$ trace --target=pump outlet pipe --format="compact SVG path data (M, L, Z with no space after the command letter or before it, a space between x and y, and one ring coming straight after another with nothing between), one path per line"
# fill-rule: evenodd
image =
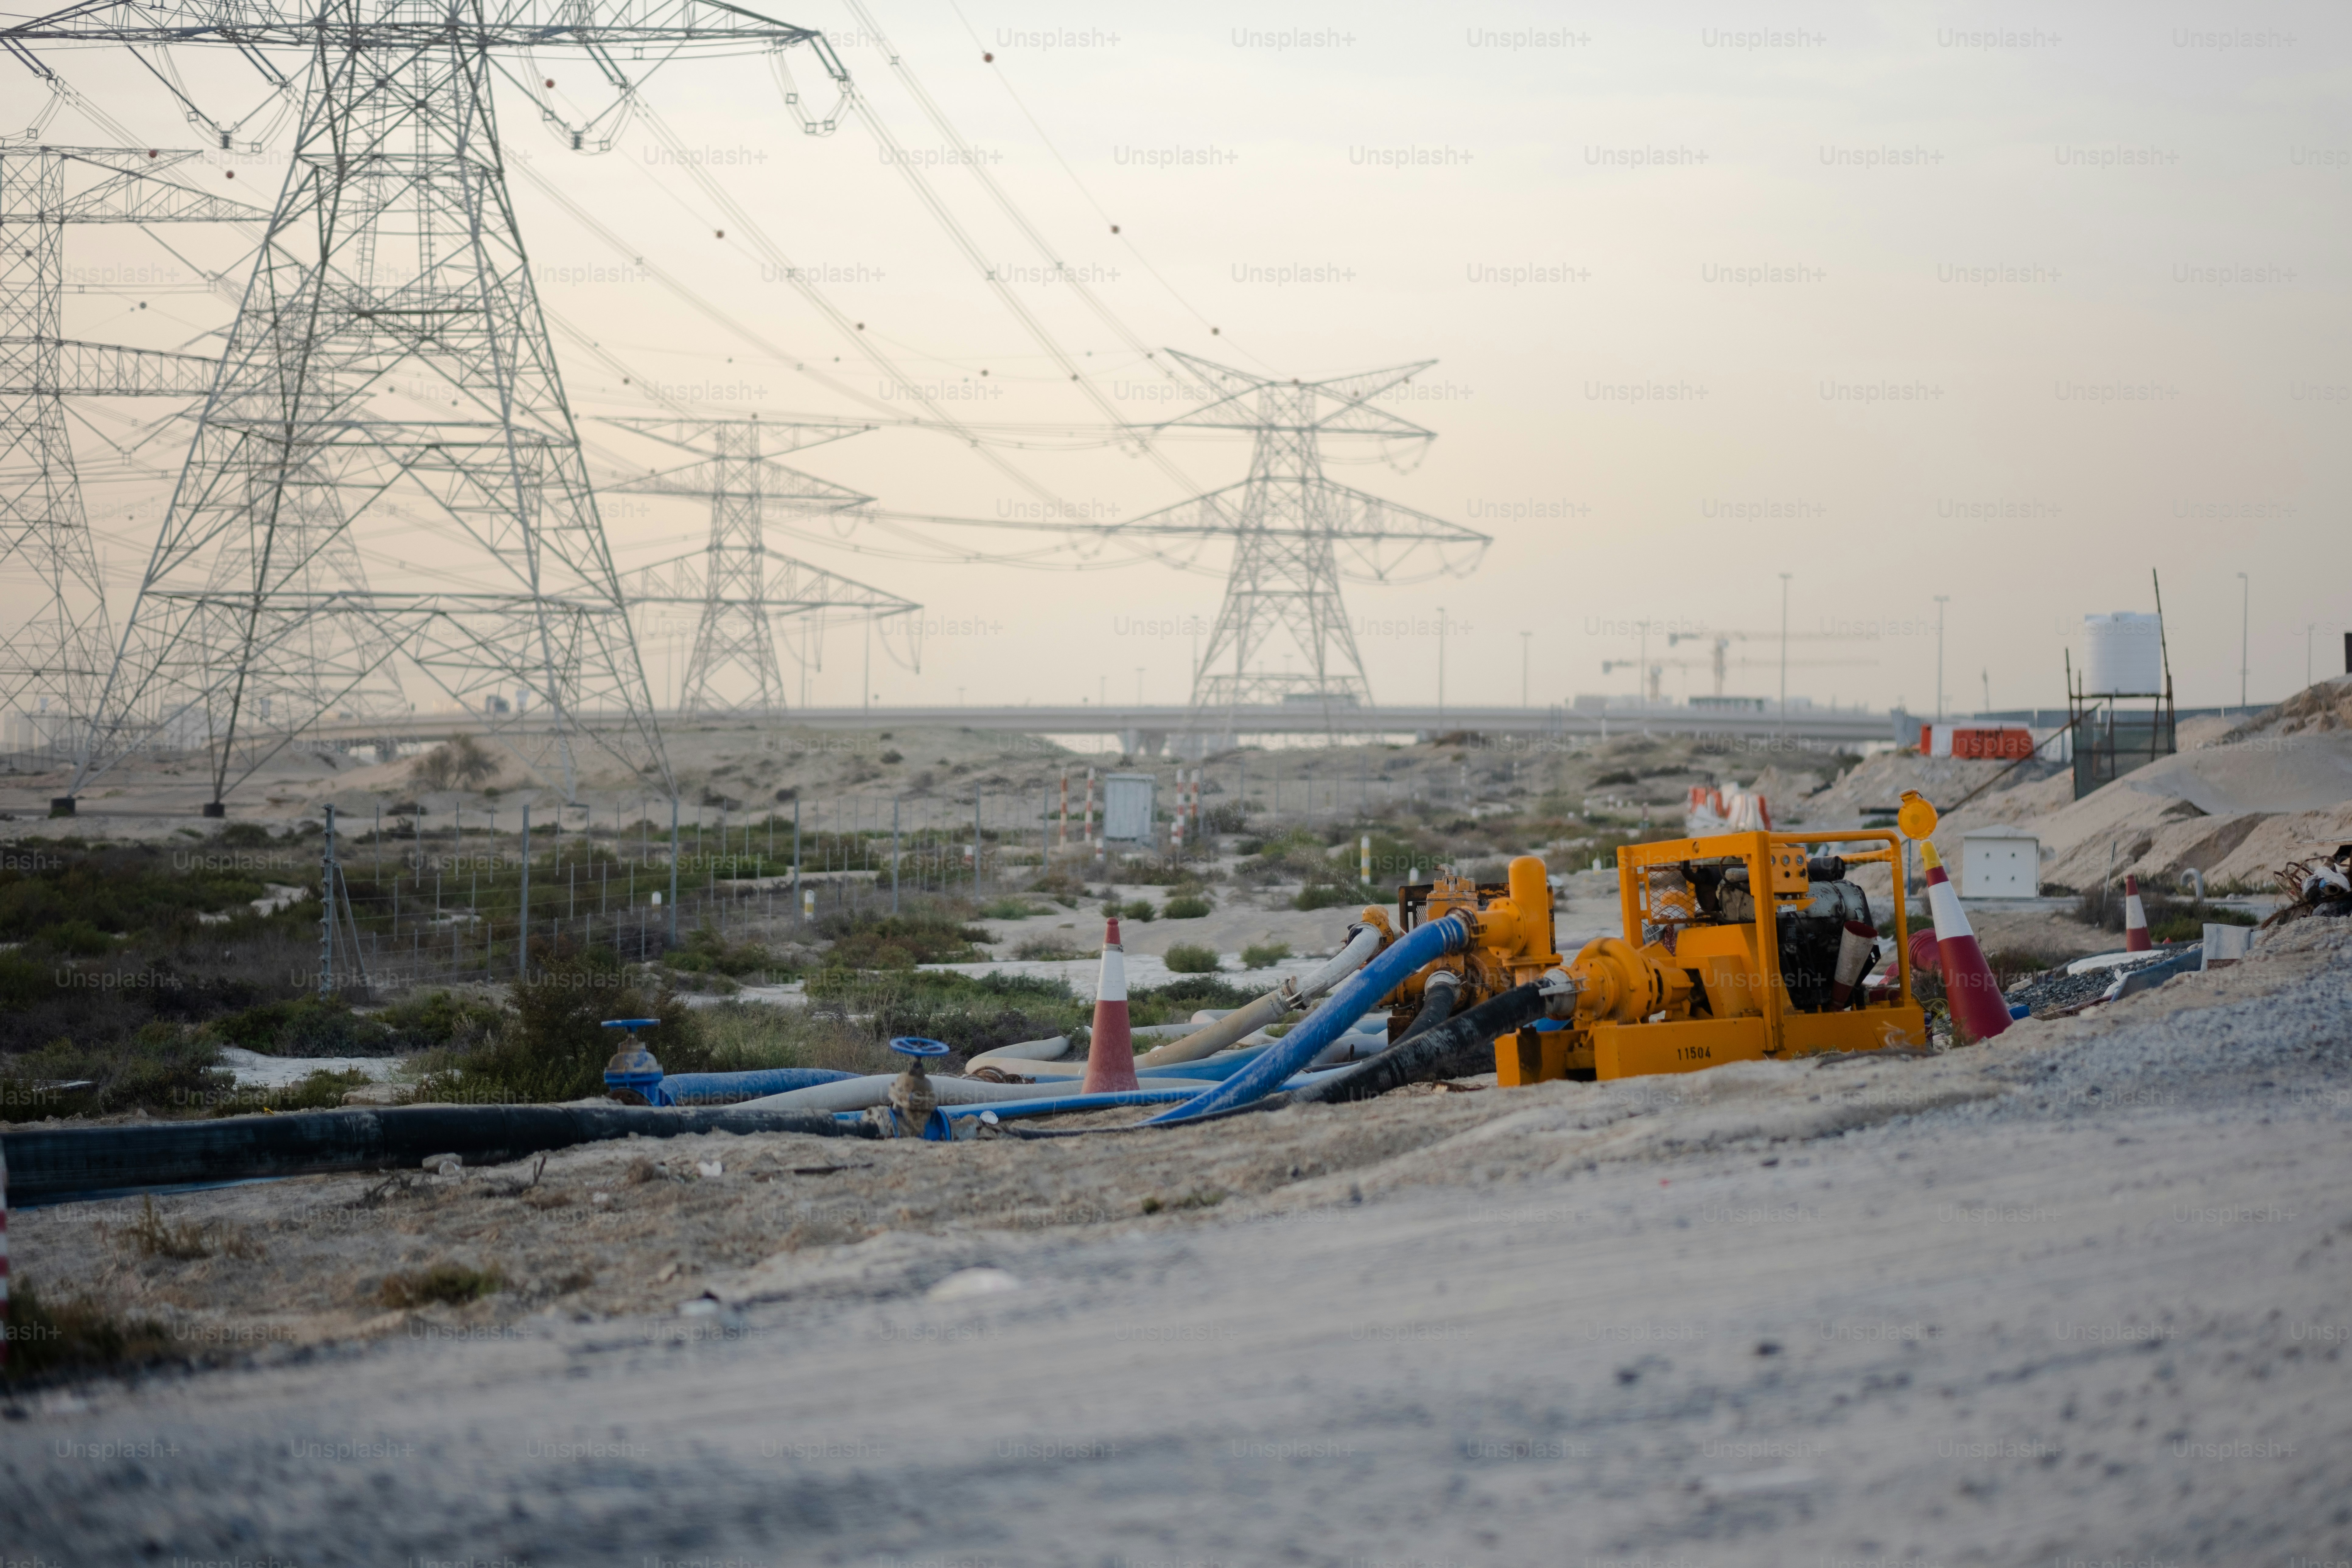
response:
M1259 1054L1255 1062L1212 1090L1149 1120L1149 1125L1169 1125L1197 1120L1252 1103L1272 1092L1320 1053L1403 979L1432 961L1462 952L1474 938L1473 925L1455 913L1417 927L1390 945L1338 987L1322 1005Z
M1394 1043L1401 1046L1447 1021L1460 995L1460 977L1451 971L1442 970L1432 974L1424 985L1423 1005Z

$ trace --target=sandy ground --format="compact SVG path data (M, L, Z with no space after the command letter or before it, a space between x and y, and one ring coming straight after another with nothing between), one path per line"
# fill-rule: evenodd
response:
M169 1215L260 1243L192 1262L138 1257L120 1237L130 1205L67 1205L16 1216L16 1268L55 1289L91 1284L177 1324L193 1347L254 1347L232 1367L37 1394L0 1422L0 1534L16 1558L61 1563L225 1559L314 1563L1220 1563L1705 1564L2339 1562L2352 1554L2351 1212L2342 1152L2352 1118L2345 934L2305 921L2242 965L1937 1058L1748 1066L1612 1084L1407 1095L1163 1133L939 1146L727 1135L566 1152L528 1192L511 1169L377 1190L382 1179L315 1178L172 1198ZM386 1314L371 1289L383 1271L442 1258L501 1263L512 1289L472 1306Z

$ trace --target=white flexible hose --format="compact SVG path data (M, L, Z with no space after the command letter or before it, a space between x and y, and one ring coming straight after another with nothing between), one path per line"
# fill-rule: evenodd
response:
M1310 1005L1316 998L1368 962L1381 945L1380 931L1370 926L1357 926L1339 953L1307 976L1264 994L1242 1008L1230 1012L1175 1042L1159 1047L1138 1058L1139 1065L1158 1066L1199 1059L1230 1047L1280 1019L1286 1012Z
M899 1075L873 1075L832 1082L720 1108L724 1110L780 1110L807 1112L857 1110L887 1103L889 1089ZM1035 1084L1012 1084L949 1077L934 1077L929 1079L940 1105L971 1104L1038 1098L1039 1090ZM1151 1087L1213 1087L1213 1080L1153 1079Z

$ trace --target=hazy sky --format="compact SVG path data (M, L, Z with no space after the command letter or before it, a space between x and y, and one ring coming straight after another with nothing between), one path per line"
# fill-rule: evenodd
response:
M867 116L886 122L1035 319L1129 419L1163 416L1168 379L1127 340L1309 380L1423 358L1439 362L1389 405L1438 437L1401 469L1363 442L1329 444L1339 479L1495 536L1468 579L1350 589L1376 697L1433 698L1436 605L1445 606L1450 700L1517 702L1527 631L1536 702L1632 688L1636 622L1770 633L1788 572L1792 629L1863 635L1793 645L1792 693L1934 707L1937 595L1948 595L1946 689L1956 710L2063 701L2061 660L2084 612L2151 608L2149 568L2163 572L2174 672L2184 705L2238 700L2242 571L2250 578L2252 696L2273 700L2316 674L2342 670L2352 384L2344 295L2352 148L2346 11L2315 6L1201 6L876 5L892 44L994 178L1124 329L1091 314L978 188L838 0L771 10L835 35L865 100L830 137L806 137L761 59L671 64L645 91L672 138L633 123L602 157L571 153L514 90L500 101L519 207L551 316L594 340L631 380L557 336L580 416L651 412L643 384L735 413L923 416L872 348L961 419L1024 440L995 463L939 429L886 428L791 459L906 512L1133 518L1186 493L1161 465L1082 437L1105 423L879 152ZM866 533L778 546L927 605L921 674L875 660L881 701L1063 700L1184 696L1192 627L1215 616L1221 579L1151 563L1095 573L889 559L907 540ZM227 321L218 295L162 289L68 300L67 335L174 346ZM192 144L151 79L96 52L61 58L79 87L142 135ZM96 480L92 508L126 598L159 516L162 485ZM606 510L623 565L691 549L707 521L694 502L630 499ZM188 279L177 262L134 232L79 228L68 260L85 281ZM1173 467L1204 489L1243 476L1245 437L1165 442ZM856 701L859 637L836 630L811 693L822 704ZM283 157L212 155L202 176L274 195ZM576 57L534 61L583 119L605 100ZM259 99L251 76L189 58L190 81L228 105ZM865 331L838 331L777 271L782 254ZM380 587L425 580L390 535L366 550ZM682 149L756 220L748 235L677 166ZM934 530L931 536L1003 554L1037 550L1038 535ZM1676 647L1666 690L1707 690L1704 642ZM544 195L540 180L591 210L634 254L615 252ZM36 97L20 73L0 89L0 119L17 125ZM186 255L218 266L237 242L173 233ZM1730 689L1772 691L1769 639ZM748 331L741 336L637 266L642 259ZM828 97L803 54L792 62L805 109ZM98 140L68 110L48 140ZM657 689L670 675L659 638L646 651ZM627 442L591 426L600 461Z

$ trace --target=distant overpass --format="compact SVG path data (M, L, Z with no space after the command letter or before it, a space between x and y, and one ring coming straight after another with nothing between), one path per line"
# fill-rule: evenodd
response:
M1297 703L1196 710L1183 705L908 706L790 709L774 713L691 714L672 710L657 714L662 729L808 727L849 730L950 728L1008 733L1103 736L1131 755L1198 755L1262 736L1328 736L1339 744L1388 734L1421 738L1470 732L1492 743L1529 749L1644 733L1716 738L1746 749L1822 749L1892 742L1906 726L1915 741L1916 719L1855 709L1791 708L1787 714L1673 706L1592 710L1565 707L1333 706ZM540 730L545 722L539 713L490 724L478 718L446 712L322 722L318 734L352 740L445 734L459 730ZM593 730L610 721L606 714L584 713L581 727Z
M1409 735L1422 739L1463 732L1537 748L1546 741L1598 740L1646 732L1677 736L1704 735L1754 744L1783 742L1810 748L1890 742L1896 736L1895 715L1857 710L1791 709L1787 715L1664 706L1593 711L1562 707L1390 706L1358 708L1297 703L1212 709L1150 705L952 706L799 709L779 715L774 721L824 728L868 729L941 727L1055 735L1098 734L1114 740L1129 754L1197 753L1266 735L1327 735L1342 743L1370 735ZM664 728L715 721L664 713Z

